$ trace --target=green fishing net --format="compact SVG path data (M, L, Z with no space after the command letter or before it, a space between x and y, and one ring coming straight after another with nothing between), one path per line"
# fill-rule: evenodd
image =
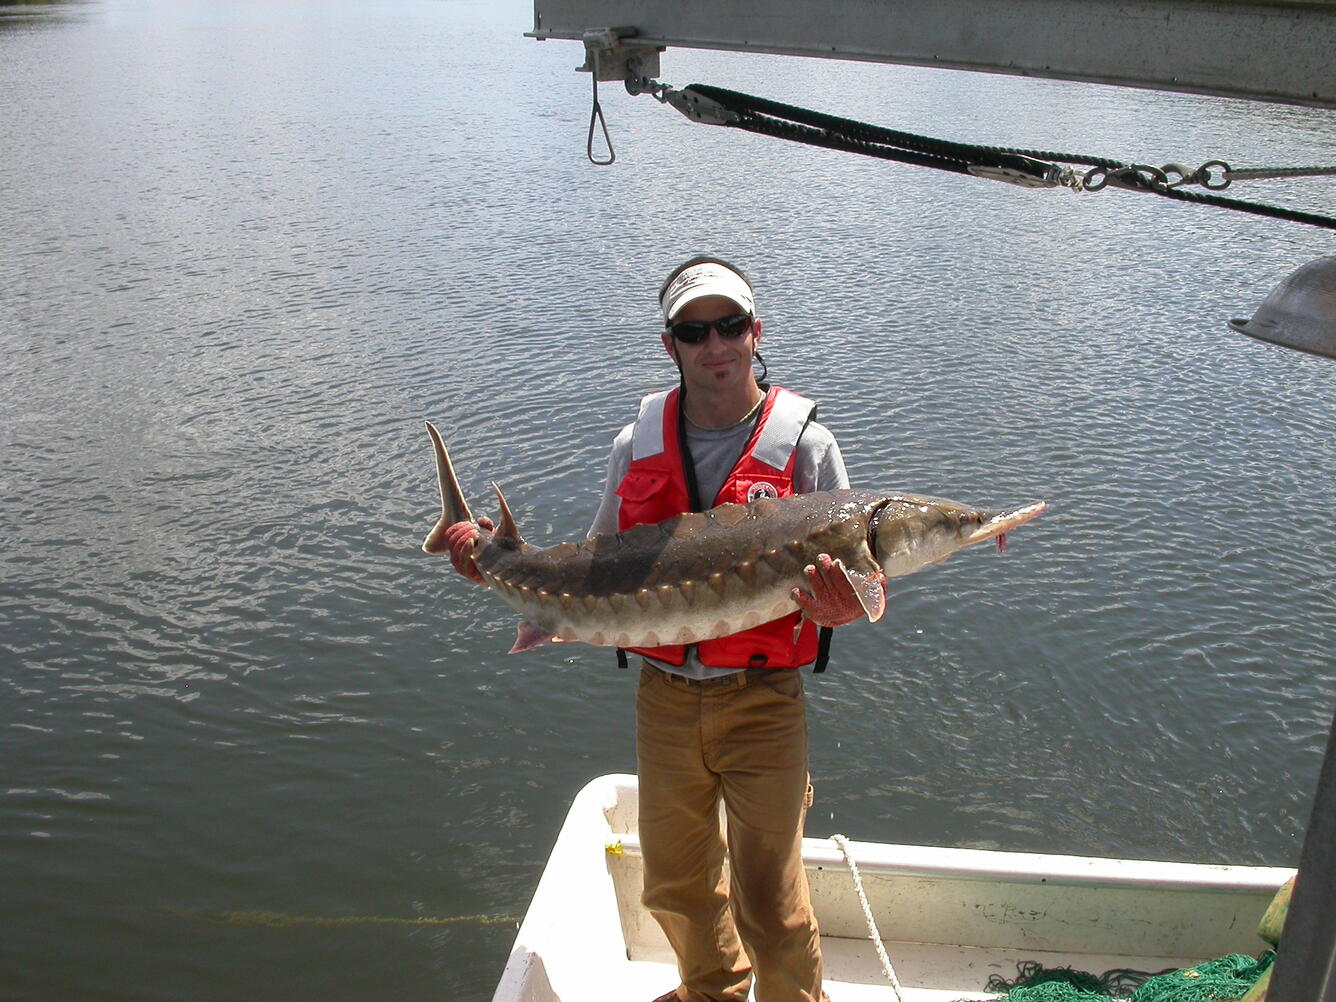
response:
M1109 998L1132 1002L1237 1002L1274 962L1275 952L1267 951L1258 958L1232 954L1183 969L1166 971L1152 975L1126 970L1114 970L1098 976L1076 970L1045 968L1031 961L1018 965L1018 977L1009 981L995 977L985 986L986 991L1003 993L996 1002L1108 1002Z

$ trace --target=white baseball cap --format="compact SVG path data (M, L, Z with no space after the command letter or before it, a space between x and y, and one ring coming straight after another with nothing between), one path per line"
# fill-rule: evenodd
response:
M688 303L701 298L711 296L722 296L738 304L742 311L754 315L755 309L753 292L744 278L730 268L717 262L706 262L686 269L673 279L664 292L661 301L665 320L671 322Z

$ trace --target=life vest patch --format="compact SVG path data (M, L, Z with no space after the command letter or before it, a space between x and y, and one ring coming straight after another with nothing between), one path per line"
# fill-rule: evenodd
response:
M777 488L768 482L758 481L749 486L746 497L748 504L762 498L778 499L779 495Z

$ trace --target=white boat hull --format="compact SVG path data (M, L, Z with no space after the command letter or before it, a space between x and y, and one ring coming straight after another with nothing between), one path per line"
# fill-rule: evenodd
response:
M1119 968L1153 971L1184 966L1231 952L1258 954L1266 945L1256 936L1257 923L1275 891L1295 872L1285 868L1186 864L850 842L883 941L907 1002L938 1002L994 998L982 989L992 974L1013 977L1021 960L1096 972ZM493 1002L647 1002L678 984L672 954L656 923L641 906L642 871L636 827L637 791L635 776L615 775L594 780L576 797L515 942ZM895 999L872 942L850 871L839 848L829 840L804 839L804 854L822 938L827 990L837 1002Z

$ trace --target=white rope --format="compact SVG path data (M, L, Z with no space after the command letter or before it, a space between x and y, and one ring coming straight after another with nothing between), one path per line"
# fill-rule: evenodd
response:
M853 878L856 891L863 910L869 933L869 937L875 948L882 964L882 970L895 991L897 1001L904 1002L901 988L888 955L885 950L869 903L865 893L859 871L846 837L840 834L830 836L830 840L835 843L842 853Z

